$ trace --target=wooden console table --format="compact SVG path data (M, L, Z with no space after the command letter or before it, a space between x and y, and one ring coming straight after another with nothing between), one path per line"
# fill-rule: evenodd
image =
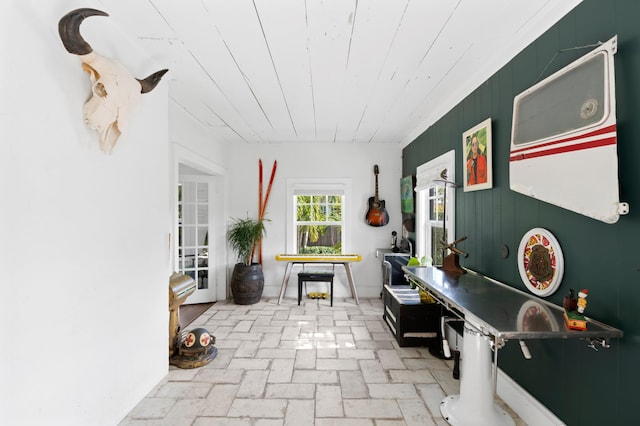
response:
M275 256L275 261L286 261L287 263L278 301L280 305L285 293L291 271L295 264L329 264L333 265L340 264L344 266L352 295L356 303L359 304L357 293L350 266L350 262L356 262L362 259L361 255L355 254L333 255L311 255L289 254L280 254Z
M623 331L588 318L587 331L573 331L565 326L562 308L545 300L519 290L469 270L466 274L450 273L434 267L405 267L404 269L410 282L427 292L452 312L464 320L463 352L459 395L447 396L442 402L440 407L444 418L452 425L514 425L513 419L493 402L496 386L498 351L507 340L516 339L520 340L524 355L529 354L524 341L528 339L586 339L591 346L598 345L609 347L609 339L623 337Z

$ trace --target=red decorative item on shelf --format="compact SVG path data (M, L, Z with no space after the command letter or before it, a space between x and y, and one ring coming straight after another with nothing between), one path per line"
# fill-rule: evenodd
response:
M565 323L569 329L584 331L587 327L587 321L583 314L587 304L588 289L584 289L578 292L578 299L575 298L573 289L570 289L570 293L563 298L564 317Z
M266 212L266 208L269 198L277 167L277 161L274 161L270 178L266 192L263 200L263 168L262 161L260 158L259 163L259 192L258 215L258 221L262 221ZM258 244L258 263L262 265L262 240Z

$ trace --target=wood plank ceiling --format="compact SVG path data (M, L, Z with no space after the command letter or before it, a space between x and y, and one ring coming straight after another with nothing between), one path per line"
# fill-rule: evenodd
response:
M154 64L143 72L149 73L159 67L171 69L167 75L171 100L209 130L215 138L233 143L325 142L330 143L409 143L528 44L578 4L580 0L315 0L102 0L102 8L127 35L139 40ZM95 17L86 20L81 31L93 21L106 18Z

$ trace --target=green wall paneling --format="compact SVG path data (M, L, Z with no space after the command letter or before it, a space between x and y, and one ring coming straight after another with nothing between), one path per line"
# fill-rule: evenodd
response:
M492 118L493 148L493 189L465 193L462 188L456 192L456 236L469 236L459 247L470 254L468 259L461 259L461 264L520 289L526 288L520 279L515 260L520 240L525 232L534 227L548 228L559 241L565 257L565 275L559 290L546 299L558 305L569 289L590 288L588 316L622 329L626 337L613 343L611 348L594 351L582 340L529 341L528 345L533 356L531 360L524 359L516 342L510 342L500 351L500 367L520 385L569 425L637 424L637 383L640 376L636 364L640 358L640 255L640 181L637 177L640 166L640 59L640 2L625 0L608 1L586 0L535 41L411 143L403 150L403 175L414 173L417 166L451 149L456 149L456 181L462 183L462 133L488 117ZM509 151L514 96L588 52L591 48L575 48L608 40L618 34L618 52L615 58L620 190L621 200L629 202L631 213L614 224L606 224L511 191L509 187ZM509 247L509 256L505 259L499 254L503 243Z

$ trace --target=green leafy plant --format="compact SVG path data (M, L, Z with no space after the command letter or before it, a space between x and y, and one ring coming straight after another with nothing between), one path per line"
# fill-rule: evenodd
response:
M248 218L244 219L234 219L232 224L229 229L228 234L228 239L231 246L237 255L238 262L242 263L247 266L251 265L253 259L253 255L256 246L266 234L266 229L264 225L264 220L258 220Z

